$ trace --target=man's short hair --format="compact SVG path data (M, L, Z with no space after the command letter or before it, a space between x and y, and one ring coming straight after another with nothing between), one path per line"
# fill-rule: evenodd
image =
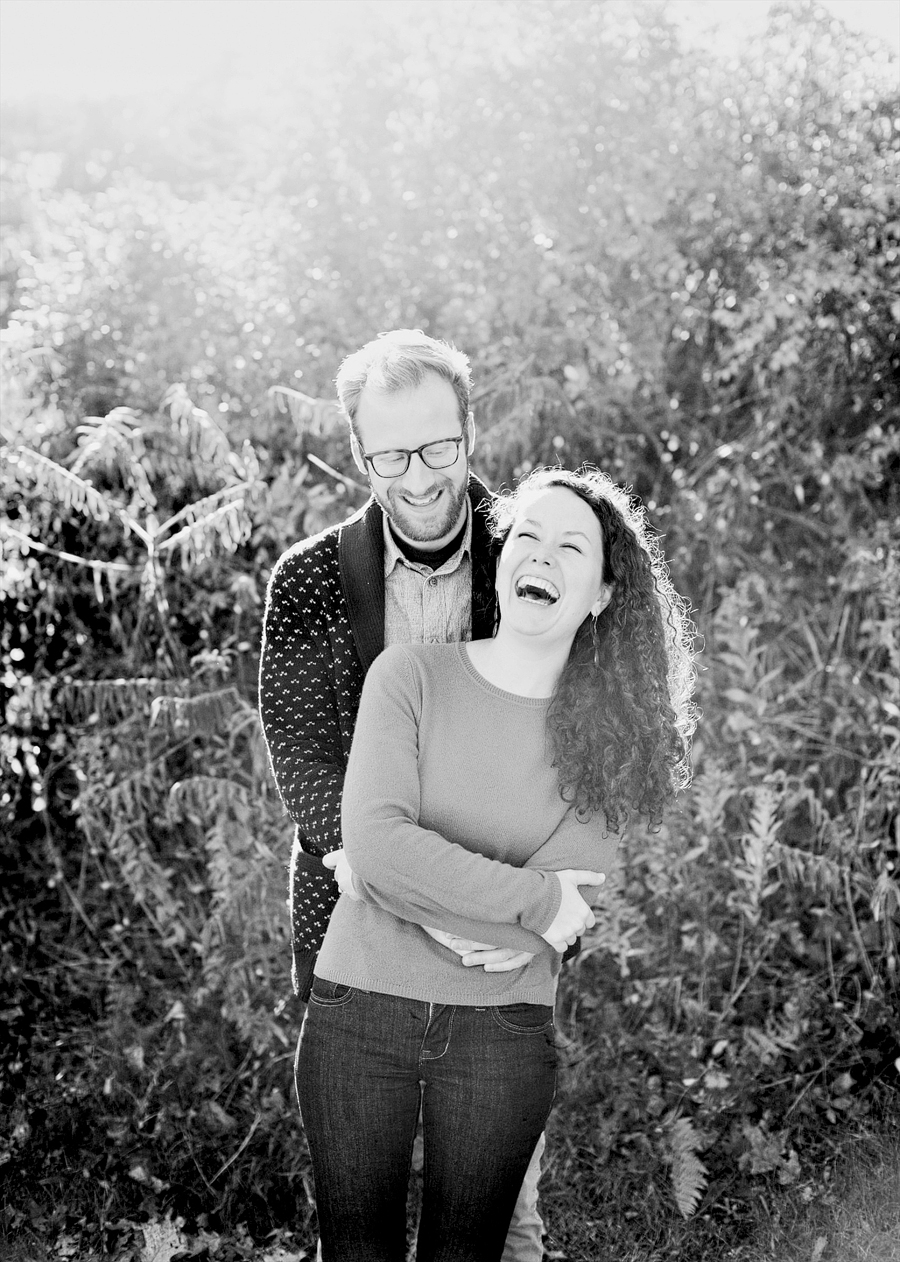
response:
M366 386L389 393L418 387L428 373L434 373L450 383L457 395L461 427L465 426L469 410L469 398L472 384L469 358L450 343L430 337L419 329L400 329L383 333L343 360L335 379L339 402L357 439L356 419L360 396Z

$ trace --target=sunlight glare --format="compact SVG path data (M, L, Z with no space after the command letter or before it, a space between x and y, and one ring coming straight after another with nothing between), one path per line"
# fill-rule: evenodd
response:
M272 82L284 76L298 80L316 76L322 62L321 49L354 38L364 11L415 23L417 10L438 0L253 0L0 0L0 98L17 101L44 96L73 99L173 93L211 82L230 102L264 98ZM690 42L730 54L765 28L771 0L670 0L668 10ZM826 7L851 28L879 38L896 56L900 54L900 0L822 0ZM492 0L481 0L476 10L486 31L503 18L501 4L490 14Z

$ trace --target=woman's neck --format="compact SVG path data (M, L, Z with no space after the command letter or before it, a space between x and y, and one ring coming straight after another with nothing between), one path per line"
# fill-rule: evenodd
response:
M471 641L466 646L471 663L488 682L505 691L528 698L542 698L551 696L568 657L568 646L548 649L546 644L537 645L504 635L501 627L494 639Z

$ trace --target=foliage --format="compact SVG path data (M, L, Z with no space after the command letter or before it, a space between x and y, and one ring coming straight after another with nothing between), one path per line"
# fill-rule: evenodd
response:
M695 1211L707 1182L708 1171L696 1154L703 1147L702 1140L686 1118L679 1118L672 1124L670 1136L673 1190L677 1207L684 1218L689 1218Z
M288 937L282 888L288 844L287 824L269 777L255 709L247 699L248 614L262 599L252 576L234 554L253 536L265 544L256 458L249 444L235 454L222 430L177 387L167 392L168 416L144 419L122 409L45 442L52 455L19 441L6 445L4 467L9 509L3 525L7 609L4 636L9 731L4 735L7 917L28 923L7 942L11 982L7 1011L14 1033L8 1084L15 1125L5 1155L11 1166L24 1146L68 1163L73 1141L96 1182L95 1231L112 1248L109 1207L137 1208L142 1198L199 1182L223 1208L236 1192L220 1147L244 1126L245 1150L290 1171L303 1156L290 1097ZM78 933L51 898L34 918L22 912L35 879L34 845L42 848L44 873L77 917ZM85 1009L96 1024L96 1042L79 1030L79 1047L60 1054L43 1031ZM263 1233L271 1227L270 1208L285 1198L268 1179L258 1196ZM55 1075L70 1079L63 1119L47 1088ZM85 676L77 677L70 663L90 634L94 649ZM13 1224L48 1220L44 1210L16 1204ZM43 412L29 416L33 439L41 439ZM31 979L41 973L54 980L41 997ZM68 641L62 662L52 660L57 643Z
M70 1207L97 1248L125 1246L118 1224L171 1211L212 1232L243 1219L259 1237L287 1223L308 1234L312 1217L308 1165L289 1089L296 1016L289 993L284 878L289 838L255 720L255 677L264 583L280 551L363 502L330 385L341 356L384 327L412 324L457 341L475 362L478 471L496 485L541 462L594 460L641 495L661 532L677 586L691 598L704 643L695 785L660 832L632 835L596 929L561 986L560 1011L568 1046L547 1195L556 1235L573 1249L614 1248L633 1204L656 1256L711 1257L745 1230L752 1205L775 1186L815 1200L841 1130L896 1098L900 695L897 389L900 268L895 87L855 39L806 2L777 9L766 37L725 65L684 44L663 6L533 0L527 5L454 2L396 22L379 7L300 84L279 84L234 128L203 94L124 112L12 112L5 127L0 582L6 727L0 742L4 1004L12 1036L3 1082L10 1230L65 1231Z

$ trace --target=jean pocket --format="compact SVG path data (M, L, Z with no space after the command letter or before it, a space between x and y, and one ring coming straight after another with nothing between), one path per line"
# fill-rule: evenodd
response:
M544 1033L553 1027L553 1006L520 1003L508 1005L495 1006L491 1008L492 1017L501 1028L509 1032L523 1034Z
M333 982L314 976L309 1002L322 1007L336 1007L347 1003L353 997L354 988L345 984Z

